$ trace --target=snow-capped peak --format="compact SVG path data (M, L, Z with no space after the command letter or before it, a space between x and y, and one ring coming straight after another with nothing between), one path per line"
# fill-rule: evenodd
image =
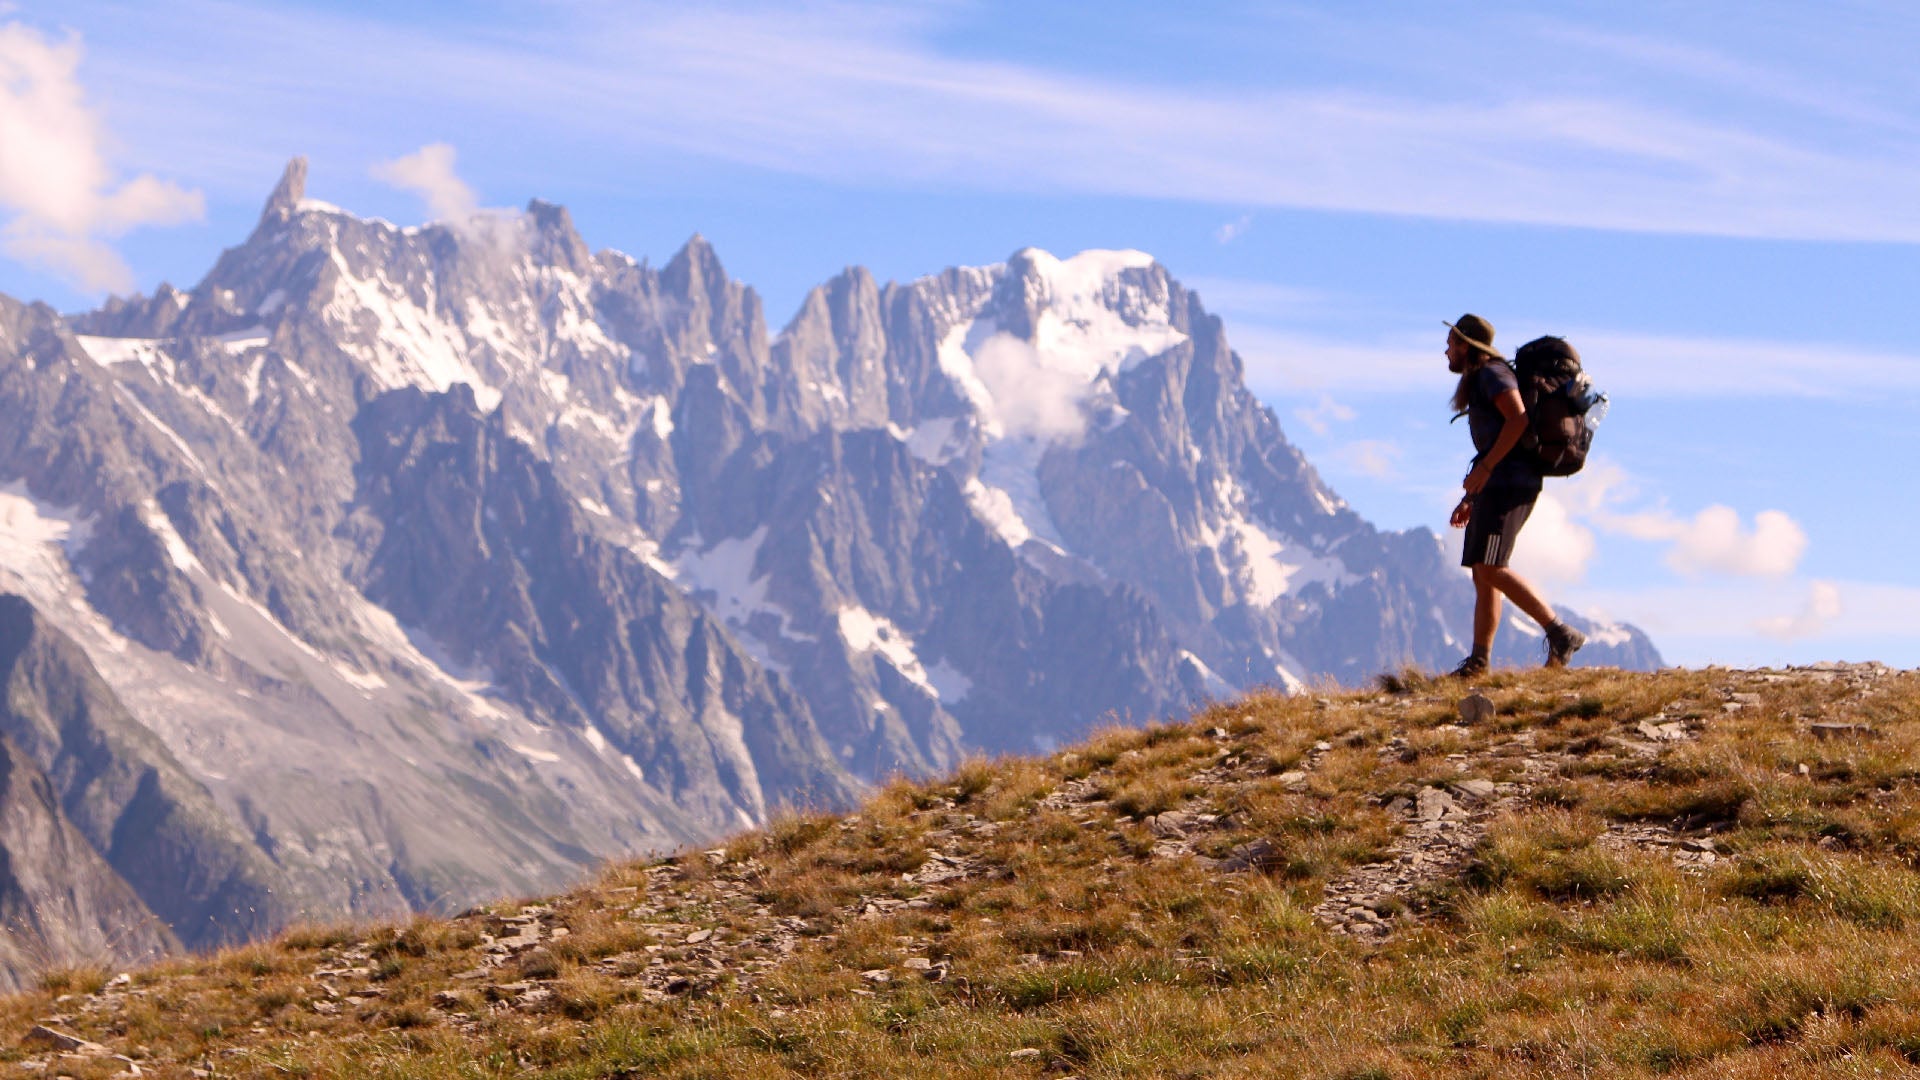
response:
M1024 435L1047 439L1077 436L1084 428L1083 403L1098 381L1186 341L1187 335L1173 324L1167 279L1121 280L1124 271L1152 267L1155 260L1145 252L1090 250L1063 260L1035 247L1017 252L1008 262L1003 290L987 310L954 326L942 340L939 355L942 366L975 404L989 435Z
M1107 287L1125 270L1150 268L1156 261L1152 255L1138 250L1089 249L1063 259L1035 246L1016 252L1011 262L1032 267L1034 274L1048 284L1050 297L1056 305L1070 307L1088 302L1099 303Z

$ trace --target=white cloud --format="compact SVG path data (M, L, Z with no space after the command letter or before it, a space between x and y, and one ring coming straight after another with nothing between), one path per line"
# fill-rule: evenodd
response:
M1669 566L1683 574L1694 575L1706 572L1755 577L1785 577L1794 571L1809 542L1803 529L1788 513L1767 509L1754 515L1752 528L1743 527L1739 513L1731 507L1713 504L1687 519L1659 509L1626 514L1594 513L1589 519L1608 532L1646 541L1664 541L1672 544L1665 558Z
M471 187L457 176L454 170L457 151L448 143L433 143L412 154L376 164L369 170L374 179L422 196L432 219L452 223L463 223L479 210L479 200Z
M462 238L502 262L509 262L525 252L529 238L526 219L512 210L481 207L475 191L455 173L456 149L448 143L433 143L403 157L375 164L368 170L374 179L420 196L425 203L430 219L446 224Z
M1677 538L1668 562L1684 572L1714 571L1742 576L1783 577L1794 571L1809 542L1804 531L1794 519L1783 511L1769 510L1756 513L1752 530L1743 530L1738 513L1731 507L1716 504L1697 513Z
M11 215L0 232L0 248L10 258L49 268L74 285L87 290L127 291L133 279L123 259L106 241L139 226L175 224L200 218L205 211L202 195L146 174L116 185L103 148L107 138L77 76L83 52L76 37L57 42L16 21L0 26L0 183L0 209Z
M1569 584L1583 580L1597 547L1593 531L1576 521L1566 505L1550 492L1543 492L1525 526L1513 558L1514 568L1525 576L1553 584Z
M1844 613L1839 586L1829 581L1813 581L1810 586L1807 598L1798 613L1792 616L1775 616L1758 620L1754 625L1758 631L1769 636L1789 640L1811 637L1819 634Z
M1638 484L1620 465L1598 455L1577 476L1556 485L1557 496L1572 517L1581 519L1606 534L1670 545L1664 560L1673 570L1689 576L1710 572L1744 577L1783 578L1793 573L1808 545L1807 534L1792 516L1773 508L1755 513L1751 528L1744 525L1738 511L1726 505L1710 505L1687 518L1660 505L1633 507L1644 498Z
M1083 433L1086 421L1082 403L1091 386L1085 379L1047 364L1033 345L1008 333L993 334L972 356L974 371L991 395L994 416L1008 434L1046 439L1075 438Z

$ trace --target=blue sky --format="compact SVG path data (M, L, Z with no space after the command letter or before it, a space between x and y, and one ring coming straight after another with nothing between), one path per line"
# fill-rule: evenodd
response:
M1920 359L1920 79L1908 57L1920 20L1903 4L1421 4L721 3L39 3L0 6L0 292L78 309L111 291L190 283L247 232L287 157L309 155L311 196L409 224L429 214L419 195L377 178L380 165L438 143L454 148L458 178L490 206L542 198L568 205L589 243L663 261L696 230L764 297L777 328L812 285L853 263L895 280L1002 259L1020 246L1150 250L1223 317L1253 386L1337 489L1376 523L1441 527L1465 463L1465 432L1446 424L1441 319L1482 312L1509 347L1545 331L1570 335L1615 403L1588 475L1553 484L1521 552L1552 598L1641 623L1675 662L1755 664L1837 658L1920 664L1920 570L1913 565Z

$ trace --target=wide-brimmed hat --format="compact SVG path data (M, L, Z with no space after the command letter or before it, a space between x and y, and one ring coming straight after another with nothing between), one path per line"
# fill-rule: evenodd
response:
M1462 315L1455 323L1443 320L1443 324L1449 327L1453 333L1458 335L1469 345L1493 357L1505 360L1504 355L1492 345L1495 335L1494 328L1482 317L1470 313Z

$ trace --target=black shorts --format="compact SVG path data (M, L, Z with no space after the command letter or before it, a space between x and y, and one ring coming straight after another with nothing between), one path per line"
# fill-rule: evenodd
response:
M1530 515L1540 490L1530 486L1489 486L1472 498L1470 519L1466 527L1461 565L1468 567L1479 565L1505 567L1511 558L1518 534Z

